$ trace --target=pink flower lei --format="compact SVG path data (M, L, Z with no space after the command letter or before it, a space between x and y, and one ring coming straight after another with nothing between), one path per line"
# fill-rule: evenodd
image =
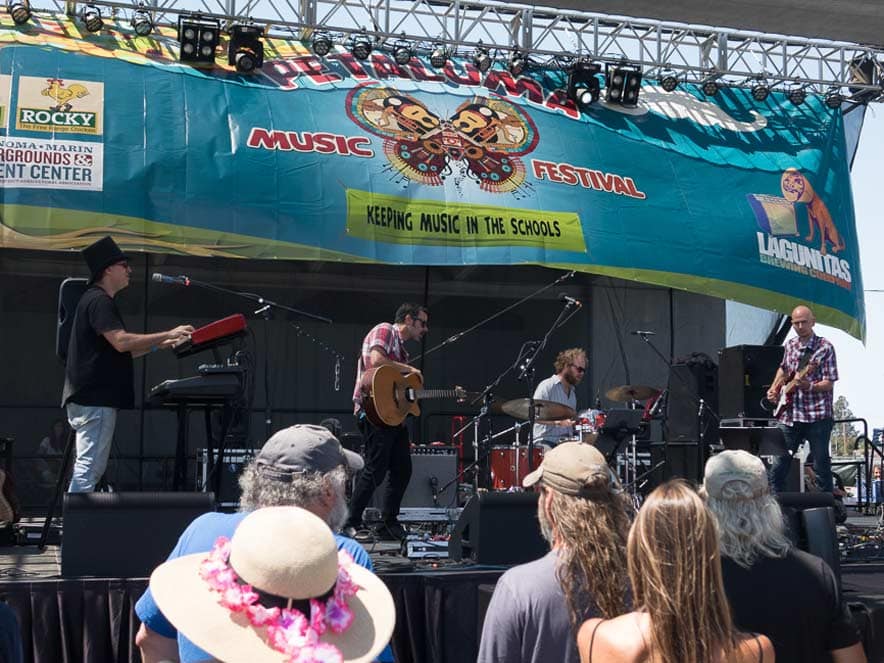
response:
M259 603L259 596L250 585L239 583L236 574L229 566L230 542L226 537L219 537L209 555L201 564L199 574L220 597L219 602L230 611L244 613L254 627L266 627L268 642L272 648L287 655L287 663L343 663L343 656L338 648L328 643L320 642L320 638L328 629L337 634L347 630L353 622L354 615L348 604L348 599L356 594L360 588L352 579L348 569L354 562L346 551L338 551L338 574L332 595L324 602L311 598L309 619L301 612L294 609L273 607L267 608Z

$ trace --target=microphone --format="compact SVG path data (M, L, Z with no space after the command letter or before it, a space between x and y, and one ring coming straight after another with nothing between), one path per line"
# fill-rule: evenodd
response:
M575 298L571 297L564 293L560 293L558 297L559 301L567 303L569 306L573 306L582 307L582 302Z
M179 285L190 286L190 279L186 276L183 275L175 277L176 276L170 276L158 273L153 273L151 279L155 282L172 285Z
M656 335L656 332L650 331L636 330L630 332L631 335L644 336L649 336Z
M431 489L433 502L435 506L438 506L438 496L439 482L437 476L429 476L429 482Z

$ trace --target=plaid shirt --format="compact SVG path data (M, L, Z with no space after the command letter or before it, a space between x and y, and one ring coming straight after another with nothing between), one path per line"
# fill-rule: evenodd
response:
M354 413L358 414L362 408L361 380L364 372L371 367L370 353L373 348L379 348L388 359L403 363L408 363L409 356L403 345L403 341L397 327L390 323L380 323L370 330L363 341L360 358L357 364L357 372L353 395Z
M825 339L812 334L806 346L801 345L799 337L794 337L787 341L781 367L787 376L798 370L798 366L806 347L810 349L811 356L810 361L818 364L806 377L812 383L825 379L835 382L838 378L835 350L831 343ZM812 422L833 418L833 391L815 392L807 390L795 390L790 408L783 412L778 420L789 426L795 422Z

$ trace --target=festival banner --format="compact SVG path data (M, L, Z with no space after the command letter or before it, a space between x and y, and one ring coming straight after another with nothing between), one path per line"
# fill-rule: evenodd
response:
M127 249L238 257L352 261L418 265L541 264L685 289L787 312L799 301L814 306L818 319L862 338L865 319L857 242L842 117L811 94L799 107L777 92L758 103L747 90L724 88L713 98L688 85L669 93L645 81L636 108L600 102L579 111L565 95L566 72L542 69L515 76L497 66L482 74L466 61L452 59L439 71L419 56L402 66L380 50L364 62L341 50L320 59L299 43L268 40L263 72L242 76L228 67L223 43L214 70L196 69L177 63L171 36L122 38L128 28L116 27L99 36L68 37L61 18L57 30L47 21L38 35L5 24L0 33L0 74L11 78L8 131L0 146L1 247L76 249L109 232Z

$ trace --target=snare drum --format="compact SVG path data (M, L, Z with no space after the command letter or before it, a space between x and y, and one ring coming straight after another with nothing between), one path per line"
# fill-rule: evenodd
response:
M575 435L582 439L584 436L595 433L598 433L605 424L606 416L604 410L592 409L583 411L579 414L575 426Z
M518 478L516 474L515 448L510 446L494 446L491 452L491 475L492 489L499 490L505 490L511 488L521 488L524 477L529 473L528 466L528 446L518 446ZM539 446L535 446L533 450L533 467L537 468L541 463L543 455L543 449Z

